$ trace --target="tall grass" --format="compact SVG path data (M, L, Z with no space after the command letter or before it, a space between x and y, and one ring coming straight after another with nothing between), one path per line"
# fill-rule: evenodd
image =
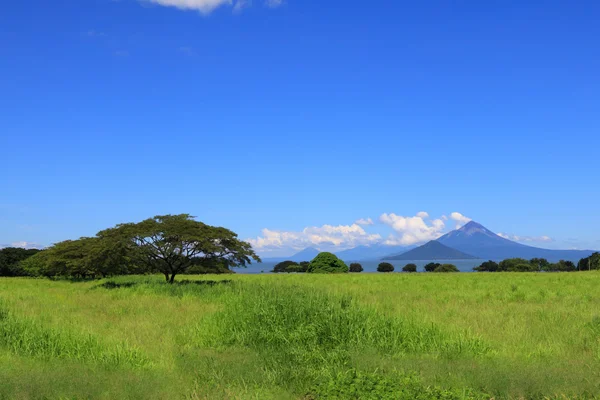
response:
M126 277L94 282L71 283L28 279L0 279L0 399L61 398L252 399L401 398L589 399L600 392L600 273L573 274L472 274L436 275L416 274L311 276L307 275L266 276L184 277L190 282L167 286L159 277Z

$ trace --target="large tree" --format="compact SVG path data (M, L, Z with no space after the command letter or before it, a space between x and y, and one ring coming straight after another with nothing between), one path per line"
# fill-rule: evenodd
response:
M212 262L216 261L227 268L245 266L255 260L260 263L260 259L255 253L249 243L239 240L234 232L224 228L211 226L198 221L188 214L155 216L138 223L120 224L113 228L99 232L98 237L125 244L133 258L146 266L148 270L163 273L167 282L173 283L176 276L186 272L201 259Z
M348 273L349 269L347 265L340 259L332 253L328 252L320 252L310 263L307 272L310 273Z

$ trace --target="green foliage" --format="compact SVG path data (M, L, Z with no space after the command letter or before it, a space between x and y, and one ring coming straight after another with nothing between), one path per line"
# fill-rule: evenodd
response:
M432 262L427 264L424 267L424 271L427 272L434 272L436 268L437 268L442 265L439 263Z
M377 270L379 272L387 273L392 272L394 271L394 267L391 263L385 262L383 262L378 265Z
M371 372L364 372L353 369L326 376L311 390L311 394L320 399L335 399L340 400L344 399L367 400L430 400L434 399L447 400L485 399L491 396L467 390L445 390L438 387L426 386L416 374L407 374L395 371L386 374L379 371ZM312 398L309 394L308 399Z
M277 264L275 266L272 271L274 273L279 273L290 272L286 269L291 266L296 266L300 265L296 262L287 260L289 261L284 261Z
M589 257L581 259L578 263L577 268L579 271L600 270L600 253L596 252Z
M535 269L539 271L547 271L550 264L547 259L541 258L534 258L529 261L530 264L534 266Z
M551 264L548 264L545 269L545 271L552 272L572 272L577 271L577 267L574 263L570 261L560 260L559 262Z
M364 269L360 263L351 263L349 268L349 272L354 273L358 273L363 272Z
M529 261L521 258L512 258L510 259L506 259L500 262L498 271L505 272L534 272L538 271L538 267L529 263Z
M347 273L349 270L348 266L341 260L337 256L332 253L326 252L321 252L311 261L309 266L307 272L312 273Z
M451 264L443 264L439 266L432 272L437 273L442 273L459 272L458 268L455 265Z
M301 262L298 264L292 264L286 267L285 272L290 273L306 273L310 265L310 262L303 261L305 262Z
M474 267L473 270L479 272L497 272L499 268L499 264L491 260L490 260L483 263L479 266L478 267Z
M28 275L27 271L22 268L20 264L21 262L38 253L41 250L33 249L26 249L9 247L7 248L0 249L0 276L11 277L22 276L26 276Z
M170 283L174 282L175 276L186 272L201 259L211 262L217 262L227 268L245 266L251 263L253 259L260 263L260 259L255 253L249 243L239 240L234 232L224 228L210 226L198 221L188 214L155 216L138 223L119 224L114 228L102 231L97 235L102 239L124 244L128 249L131 256L137 263L145 266L148 271L161 272Z
M410 264L406 264L403 268L402 271L405 272L413 273L417 272L417 265L413 263L408 263Z

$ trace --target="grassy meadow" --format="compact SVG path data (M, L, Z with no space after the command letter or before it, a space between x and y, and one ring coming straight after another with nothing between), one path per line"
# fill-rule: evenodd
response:
M178 284L168 285L158 276L124 277L86 282L55 281L23 278L0 278L0 399L448 399L593 398L600 393L600 272L573 273L417 274L271 275L183 276Z

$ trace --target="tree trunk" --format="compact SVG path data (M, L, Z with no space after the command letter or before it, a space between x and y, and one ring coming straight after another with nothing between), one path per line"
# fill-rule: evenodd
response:
M169 281L169 274L165 272L164 274L166 279L167 284Z
M174 283L175 275L176 277L175 273L172 273L171 276L169 283L172 284Z

